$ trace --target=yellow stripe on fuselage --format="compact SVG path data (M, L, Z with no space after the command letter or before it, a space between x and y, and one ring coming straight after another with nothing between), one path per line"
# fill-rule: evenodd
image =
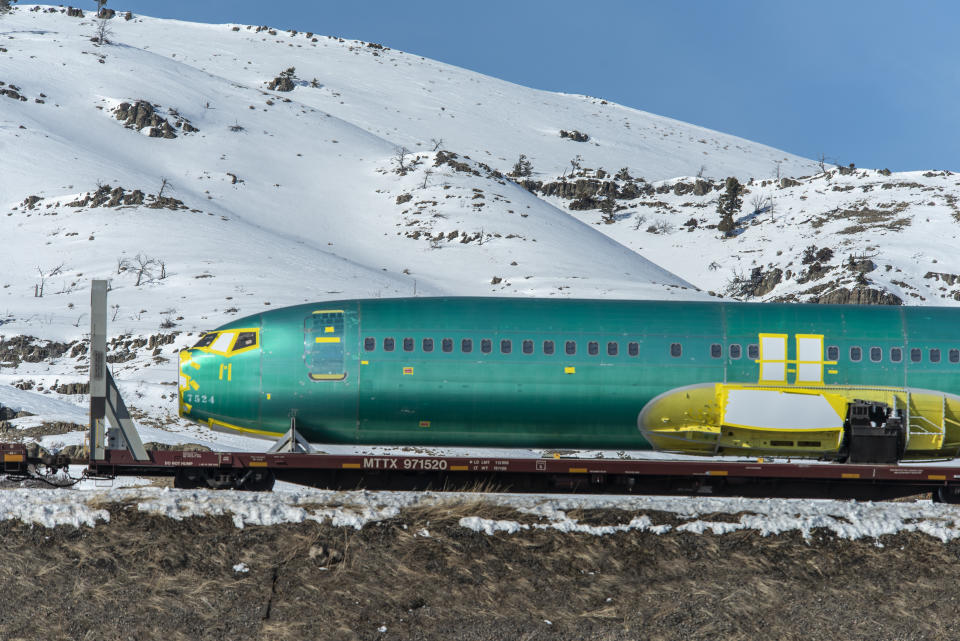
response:
M207 419L207 422L211 428L215 425L224 428L239 432L257 434L272 437L280 437L282 434L275 432L241 427L214 419Z
M342 338L338 337L316 337L315 342L318 343L340 343Z

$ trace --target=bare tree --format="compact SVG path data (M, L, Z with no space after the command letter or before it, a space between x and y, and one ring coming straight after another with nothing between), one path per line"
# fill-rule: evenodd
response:
M43 297L45 284L50 277L58 275L62 273L64 267L64 263L60 263L58 266L45 270L38 266L37 268L40 280L39 284L35 284L35 297Z
M820 168L821 173L826 173L826 166L827 160L823 152L821 152L818 159L818 163Z
M156 260L143 254L137 254L134 258L134 264L132 269L136 271L136 281L135 286L140 286L143 280L153 280L154 275L152 270L156 267Z
M162 319L160 327L164 329L169 329L174 327L177 325L173 317L176 313L176 308L169 308L161 312Z
M397 173L405 174L407 170L407 166L406 165L410 150L404 146L402 146L395 149L394 161L398 164Z
M773 199L770 195L756 194L751 199L749 204L754 214L758 214L766 212L772 215L775 209Z
M159 280L163 280L167 277L166 264L164 259L155 259L156 264L160 269Z
M97 6L97 16L95 37L99 46L109 42L108 38L112 35L112 30L109 21L108 13L105 9L105 5L107 4L107 0L96 0Z
M168 186L172 190L174 190L174 187L166 177L161 177L161 187L157 195L157 200L160 200L163 196L164 191Z
M111 308L113 310L113 314L111 320L111 322L115 321L119 312L120 307L119 304L115 304L111 306Z
M431 138L431 143L433 144L433 148L432 151L436 151L442 147L443 143L443 138Z
M778 182L781 178L781 165L783 161L779 160L775 160L777 161L774 161L775 167L775 177Z
M701 165L697 173L697 178L703 178L703 176L706 170L706 165Z
M429 178L432 174L434 172L429 168L424 171L424 177L423 182L421 188L425 189L427 187L427 183Z
M116 267L117 271L116 272L118 275L132 267L129 259L121 256L117 258Z

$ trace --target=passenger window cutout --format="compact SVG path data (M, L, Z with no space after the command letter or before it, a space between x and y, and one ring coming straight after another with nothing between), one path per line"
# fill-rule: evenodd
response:
M870 348L870 360L873 362L880 362L882 359L882 348L874 346Z
M408 352L412 352L414 349L414 339L411 337L406 337L402 339L403 351Z
M797 366L796 383L823 383L823 335L796 334L795 338L796 342Z
M576 354L576 341L566 341L565 346L565 353L568 355L572 355Z
M594 341L588 341L588 354L594 356L598 355L599 349L598 342Z
M449 353L453 351L453 340L450 338L443 338L441 344L442 351L445 353Z
M481 339L481 352L485 354L492 352L492 341L489 339Z
M305 358L309 379L316 381L326 381L343 380L346 376L344 349L344 312L340 310L324 310L315 312L305 320Z
M731 360L737 360L741 358L742 354L742 348L740 344L730 344L729 349L729 356Z
M554 341L550 340L545 340L543 343L543 353L546 355L553 355L555 351L555 346Z
M890 350L890 358L891 362L902 362L902 349L899 347L892 347Z
M832 345L827 347L827 360L833 362L839 361L839 346Z
M911 362L920 362L922 359L922 350L918 348L911 348L910 352Z
M533 342L532 340L523 340L522 345L522 352L525 354L532 354L534 349Z
M678 358L682 356L682 347L681 343L671 343L670 348L670 353L671 357Z
M960 350L956 349L950 349L948 353L949 363L956 363L960 362Z
M722 357L722 346L718 343L713 343L710 347L710 354L712 358L718 359Z
M759 349L760 381L774 383L786 382L787 338L788 334L759 334Z
M473 342L471 338L465 338L461 340L461 353L471 353L473 348Z
M368 352L373 352L376 348L376 342L375 338L371 337L366 337L364 340L364 350Z
M384 351L389 352L394 351L395 347L395 339L391 337L387 337L383 339L383 347Z
M748 358L756 361L759 357L760 352L759 351L759 344L748 344L747 350Z
M512 351L512 344L511 340L507 339L501 339L500 344L500 349L501 353L506 354L510 354Z
M619 351L619 347L617 342L608 342L607 347L607 356L617 356Z
M628 356L635 357L639 355L639 344L636 342L628 342Z
M849 357L852 362L858 362L862 360L862 349L858 346L851 346L849 352Z
M422 352L432 352L434 348L434 340L431 338L423 338L422 341Z
M930 362L935 363L939 363L941 359L941 350L937 348L933 348L929 350L929 356Z

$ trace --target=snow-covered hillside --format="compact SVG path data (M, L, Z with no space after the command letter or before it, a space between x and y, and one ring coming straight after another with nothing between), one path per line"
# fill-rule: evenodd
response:
M892 173L888 171L833 168L811 176L748 181L744 186L743 206L731 236L718 232L717 198L724 188L723 181L681 178L644 185L584 168L577 177L529 185L534 191L632 249L715 295L744 300L866 304L955 305L960 301L960 267L955 250L960 234L960 177L948 171ZM620 193L611 200L601 194Z
M4 257L0 277L0 383L16 384L24 392L0 398L23 408L47 406L24 398L38 391L82 407L89 279L111 277L111 362L138 417L196 440L207 436L175 420L175 353L200 331L263 309L312 300L409 295L505 295L707 299L711 295L787 299L843 299L894 302L953 302L955 273L948 264L957 185L948 174L882 175L877 172L822 172L816 163L762 145L592 98L533 90L372 43L260 27L185 23L119 13L109 20L108 44L93 43L95 16L50 6L18 7L0 19L0 216ZM723 240L714 228L717 191L725 176L738 176L749 188L737 236ZM532 165L523 177L511 173L522 153ZM41 428L25 416L12 422L24 430ZM48 445L77 444L78 434L52 443ZM774 174L797 178L773 182Z

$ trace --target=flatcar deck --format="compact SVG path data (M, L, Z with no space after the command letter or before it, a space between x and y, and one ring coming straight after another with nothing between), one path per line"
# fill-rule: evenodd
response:
M938 493L940 498L948 501L960 488L960 466L924 465L825 464L813 462L716 461L547 458L492 458L457 456L364 455L336 455L316 453L260 453L232 452L148 451L149 460L139 462L127 450L107 450L103 459L89 461L89 473L99 475L147 475L170 476L208 486L240 486L243 476L253 474L259 479L277 479L335 489L363 487L373 489L457 489L482 487L488 490L615 493L650 493L886 499L928 492ZM250 489L267 489L255 481Z

